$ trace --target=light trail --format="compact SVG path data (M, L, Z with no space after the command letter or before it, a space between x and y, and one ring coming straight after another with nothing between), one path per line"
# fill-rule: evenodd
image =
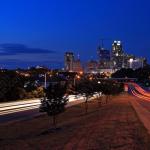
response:
M31 100L23 100L19 101L9 102L0 103L0 108L5 107L20 105L33 103L40 102L40 99L33 99Z
M150 103L150 98L149 98L137 93L136 91L131 89L132 94L137 97L143 100L149 101Z
M140 93L150 98L150 93L141 88L138 84L134 83L129 83L132 85L133 85L136 90Z
M28 100L13 102L1 103L0 106L0 116L3 115L10 114L18 112L30 110L34 109L38 109L41 103L40 99L36 99L32 100ZM77 105L79 103L75 101L80 101L84 99L84 96L78 95L77 96L73 95L69 95L69 103L68 103L67 107L70 106L71 106L76 103L72 103L72 105L70 102L76 102ZM97 94L96 94L90 99L92 99L96 98Z
M39 108L39 104L38 106L36 105L37 106L25 107L16 109L12 109L0 112L0 116L3 115L14 113L23 111L36 109Z
M144 100L150 102L150 94L139 86L138 84L134 83L129 83L128 85L132 94L133 95L141 100ZM131 86L132 84L132 88Z

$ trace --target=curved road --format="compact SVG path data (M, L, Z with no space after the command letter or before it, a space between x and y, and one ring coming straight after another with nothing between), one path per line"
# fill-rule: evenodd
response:
M135 100L146 109L149 111L150 111L150 92L145 90L138 85L139 84L133 83L128 83L128 88L129 88L128 92L137 98Z

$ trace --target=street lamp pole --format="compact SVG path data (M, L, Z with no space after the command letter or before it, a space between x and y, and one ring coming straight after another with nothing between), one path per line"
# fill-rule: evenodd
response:
M47 83L46 72L44 75L44 86L45 90L44 91L45 91L47 87ZM44 92L44 100L46 100L46 93Z
M47 81L46 72L44 76L45 77L44 82L44 86L46 90L47 85Z
M74 76L74 87L76 84L76 78Z

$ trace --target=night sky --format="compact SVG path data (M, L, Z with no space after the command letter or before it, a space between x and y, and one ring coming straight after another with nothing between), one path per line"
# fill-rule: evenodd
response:
M121 40L123 43L123 47L126 53L135 54L133 55L147 57L150 61L150 1L148 0L1 0L0 3L0 67L11 68L21 67L25 68L29 66L38 65L43 65L55 68L63 67L64 56L64 52L71 50L76 54L80 54L80 59L84 62L92 58L97 60L96 51L97 47L101 42L101 38L105 39L104 44L107 49L111 49L112 40Z

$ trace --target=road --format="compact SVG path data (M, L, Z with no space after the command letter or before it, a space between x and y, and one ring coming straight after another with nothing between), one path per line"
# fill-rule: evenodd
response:
M139 84L133 83L128 83L129 91L129 93L138 98L135 100L146 109L149 111L150 111L150 92L145 90L138 85Z
M45 113L40 113L39 110L40 103L40 99L35 99L33 100L26 100L14 102L1 103L0 106L0 123L6 123L6 122L22 120L30 119L37 116L43 115ZM69 98L69 102L66 107L70 107L72 106L83 102L83 96L78 96L70 95Z

